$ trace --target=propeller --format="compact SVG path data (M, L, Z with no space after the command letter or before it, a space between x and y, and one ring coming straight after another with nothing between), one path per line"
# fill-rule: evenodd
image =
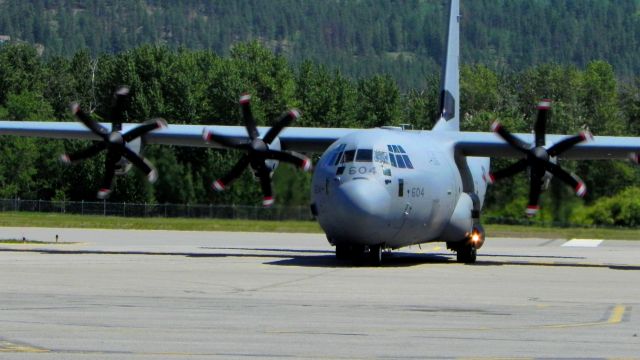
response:
M225 176L213 182L212 186L215 191L223 191L235 180L236 180L249 165L260 182L263 195L263 206L268 207L274 204L274 197L271 182L271 175L274 168L273 160L290 163L306 171L310 170L312 166L310 159L298 153L280 150L277 137L281 131L295 120L300 117L300 113L296 108L283 113L274 126L270 128L263 138L260 138L250 106L251 95L245 94L240 97L239 102L244 123L249 139L245 140L238 140L216 134L206 127L203 132L203 137L207 142L214 141L228 148L241 150L246 152Z
M92 132L101 138L101 140L86 148L71 154L62 154L59 159L64 163L69 164L95 156L101 151L106 150L105 171L100 189L97 193L98 199L105 199L109 197L114 176L123 158L147 175L148 180L152 183L157 180L157 172L151 163L139 154L128 147L128 143L154 130L167 127L166 120L159 118L150 120L124 133L121 132L129 97L129 87L123 86L114 91L109 117L112 123L112 131L108 130L82 110L78 103L71 103L71 112Z
M556 164L556 158L579 143L594 139L589 131L582 131L577 135L568 137L547 148L545 142L546 129L547 121L551 107L551 100L544 99L537 105L538 113L534 128L535 139L533 144L526 143L509 132L497 120L492 124L491 129L506 142L525 156L517 162L505 168L485 176L485 180L491 184L504 178L512 176L522 171L529 170L530 183L529 198L526 213L529 217L535 215L539 209L539 200L544 184L550 177L554 176L573 188L576 194L581 197L586 194L586 187L583 181L577 176L566 171Z

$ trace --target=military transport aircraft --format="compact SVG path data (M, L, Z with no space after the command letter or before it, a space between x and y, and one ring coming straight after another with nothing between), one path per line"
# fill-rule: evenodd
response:
M287 111L273 128L256 127L250 108L250 96L244 95L239 99L245 126L166 125L163 120L156 119L143 124L122 124L122 98L127 95L126 87L116 90L111 118L112 126L95 122L75 104L72 110L83 124L58 122L0 122L0 134L54 138L100 140L92 146L76 154L62 155L62 161L71 162L95 155L102 150L107 150L105 177L98 197L107 197L114 172L125 172L131 164L144 171L152 182L156 178L155 169L140 156L140 137L145 143L218 148L234 148L247 153L225 176L213 183L213 189L222 191L249 166L260 181L264 196L263 205L271 205L274 199L269 178L279 161L290 162L308 171L311 166L309 159L293 151L322 153L313 173L311 210L335 249L337 258L365 259L379 265L383 249L395 249L410 245L438 241L446 242L448 248L457 251L457 261L470 263L476 261L476 251L484 243L484 232L480 223L480 215L488 184L527 169L530 180L530 195L526 213L531 216L537 212L540 194L552 176L570 185L580 197L586 193L585 185L578 177L563 170L557 163L557 159L624 159L630 157L637 162L640 151L640 137L592 137L587 131L573 136L546 135L546 121L551 104L548 99L540 102L533 134L512 134L496 121L492 126L493 133L460 132L459 55L459 0L452 0L450 4L446 58L440 100L440 117L432 131L414 131L391 127L364 129L286 127L300 115L296 110ZM491 157L520 159L510 167L493 173L489 171Z

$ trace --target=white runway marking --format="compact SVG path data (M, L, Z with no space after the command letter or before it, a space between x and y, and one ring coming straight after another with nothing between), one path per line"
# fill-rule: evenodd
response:
M603 241L604 240L596 239L573 239L566 242L561 246L566 247L598 247Z

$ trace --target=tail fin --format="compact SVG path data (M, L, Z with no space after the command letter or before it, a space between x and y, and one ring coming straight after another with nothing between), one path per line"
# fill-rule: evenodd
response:
M460 98L459 89L459 57L460 47L459 0L451 0L450 5L446 55L440 97L440 117L433 129L435 131L459 131L460 127L459 98Z

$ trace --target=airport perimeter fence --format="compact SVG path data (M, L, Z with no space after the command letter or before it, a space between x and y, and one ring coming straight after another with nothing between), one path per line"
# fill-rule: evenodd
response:
M265 208L260 206L242 205L194 204L167 204L135 203L100 201L58 201L11 199L0 199L0 212L27 212L58 213L85 215L133 217L197 218L226 219L267 220L300 220L304 221L313 219L310 208L306 206L274 206L270 208Z

